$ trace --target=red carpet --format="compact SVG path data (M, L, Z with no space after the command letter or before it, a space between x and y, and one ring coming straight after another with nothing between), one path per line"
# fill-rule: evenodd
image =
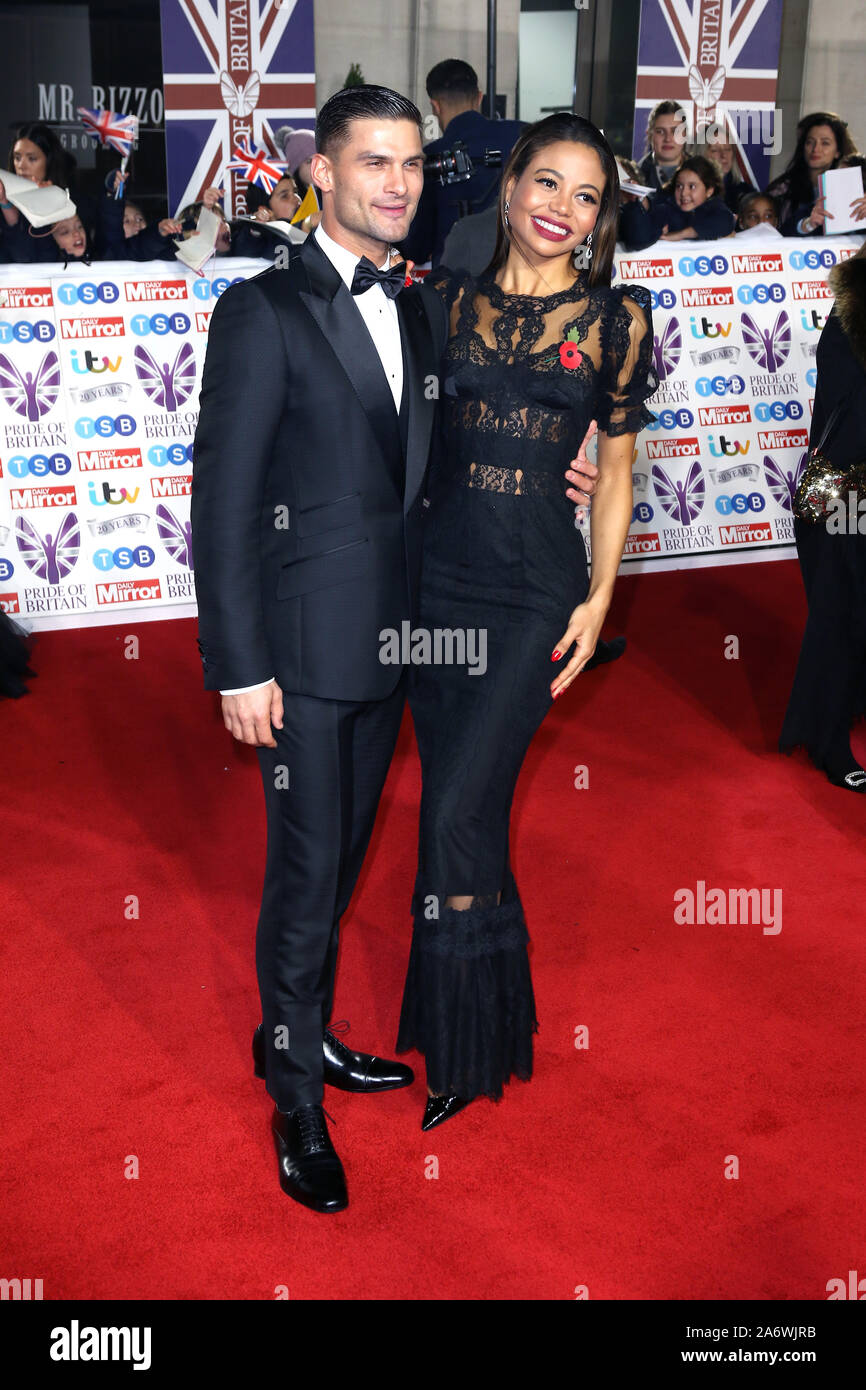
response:
M264 850L260 784L254 754L232 744L202 687L191 621L44 634L35 649L32 695L0 706L4 755L4 987L2 1277L42 1278L45 1298L270 1299L284 1285L293 1299L571 1299L582 1285L592 1299L825 1299L827 1281L866 1266L862 1160L866 799L833 787L803 759L774 752L805 612L795 564L773 563L621 580L609 632L626 631L629 647L622 661L582 678L552 712L529 755L517 794L514 861L530 924L539 1031L533 1082L512 1084L499 1106L481 1101L431 1134L422 1135L423 1063L413 1088L373 1098L326 1092L336 1145L346 1165L351 1207L335 1217L308 1213L280 1193L269 1129L270 1101L250 1070L250 1034L258 1019L253 942ZM336 1015L351 1018L350 1043L388 1054L393 1049L408 940L419 774L408 721L383 799L372 853L344 929ZM760 924L683 926L674 921L675 891L709 887L782 890L782 932L767 935ZM139 660L124 659L127 633L139 634ZM727 636L739 637L740 659L725 660ZM574 788L577 766L589 767L589 789ZM574 1048L578 1027L588 1028L588 1048Z

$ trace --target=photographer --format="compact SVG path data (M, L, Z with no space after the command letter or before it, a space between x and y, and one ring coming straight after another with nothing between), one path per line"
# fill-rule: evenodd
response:
M420 265L431 259L434 266L441 260L444 241L453 224L463 215L480 212L494 204L498 195L501 169L524 126L523 122L490 120L479 112L483 94L479 91L477 74L469 64L457 59L449 59L435 65L428 74L426 86L431 105L443 132L443 136L424 147L427 164L454 150L455 143L462 143L472 165L471 177L454 182L441 183L435 173L427 171L418 210L402 247L403 254ZM501 151L501 162L495 167L484 166L486 150Z

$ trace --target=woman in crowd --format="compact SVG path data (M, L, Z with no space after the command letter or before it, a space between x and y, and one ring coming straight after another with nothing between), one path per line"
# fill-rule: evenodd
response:
M418 624L427 632L456 628L484 639L484 667L436 664L410 667L410 698L423 775L418 876L415 884L413 937L397 1049L416 1048L425 1055L429 1097L422 1127L430 1130L479 1095L498 1097L511 1076L531 1076L535 1007L527 950L528 932L509 857L510 807L527 748L547 713L587 666L605 619L632 514L632 459L637 431L654 418L643 403L656 390L650 296L643 286L610 287L618 206L618 176L613 155L601 132L586 119L562 112L527 128L514 146L501 182L497 244L492 263L480 277L439 268L429 278L450 311L450 335L440 371L442 415L430 481ZM597 422L599 477L591 514L591 570L560 479Z
M289 225L286 233L281 228L264 234L249 223L235 223L234 255L275 255L277 245L286 241L297 244L305 240L308 233L299 226L291 227L291 221L301 204L301 197L291 176L285 175L275 186L270 196L253 184L247 188L247 204L256 221L267 224L278 222Z
M658 103L649 114L646 138L647 152L639 167L639 183L658 191L669 184L688 153L686 138L687 121L685 112L678 102L670 100Z
M770 195L752 190L743 196L738 207L737 224L737 232L750 230L759 225L765 224L779 230L779 213L777 201Z
M806 626L780 742L782 752L801 745L834 785L866 793L866 773L855 757L850 744L851 723L866 712L866 536L848 525L849 496L844 494L844 524L795 520L795 537L808 606ZM855 256L834 266L828 281L836 299L817 347L817 379L810 444L828 458L834 469L846 470L866 459L866 242Z
M668 186L654 195L626 204L621 211L621 237L629 251L642 250L660 240L673 241L694 239L711 240L730 235L734 231L735 219L722 197L722 177L717 165L701 156L694 156L685 160Z
M284 156L288 167L287 172L293 179L299 196L302 202L311 186L316 191L311 179L311 159L315 151L315 132L310 129L294 129L290 127L281 127L275 134L275 144L284 151ZM314 212L301 225L303 231L307 233L319 224L320 212Z
M735 163L736 155L736 146L723 134L719 134L707 139L706 147L708 156L718 167L722 175L722 195L727 206L735 215L738 211L741 200L747 194L753 191L753 185L741 179Z
M39 185L53 184L68 190L80 215L82 210L74 193L76 161L64 148L53 131L42 122L31 122L20 126L9 152L7 166L10 171ZM28 219L8 201L5 186L0 181L0 232L7 259L17 262L50 262L56 259L56 247L50 235L34 234ZM93 210L89 199L86 213Z
M776 197L780 204L780 230L784 236L805 236L820 235L833 230L826 218L818 184L821 174L838 167L843 159L858 153L845 122L836 113L816 112L804 116L798 124L796 148L785 171L769 185L766 191Z

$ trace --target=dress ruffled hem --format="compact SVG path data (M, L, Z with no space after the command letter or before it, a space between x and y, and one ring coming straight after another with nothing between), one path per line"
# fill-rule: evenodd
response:
M514 1077L528 1082L533 1071L533 1035L538 1029L527 947L528 935L520 901L463 910L444 908L434 921L416 913L396 1051L418 1050L425 1056L428 1086L438 1094L454 1093L468 1100L483 1095L500 1100L504 1084Z

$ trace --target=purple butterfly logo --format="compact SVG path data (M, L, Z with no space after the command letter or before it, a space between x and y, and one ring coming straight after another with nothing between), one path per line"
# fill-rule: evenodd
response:
M682 348L682 337L679 323L677 317L672 317L668 321L661 335L654 334L653 347L654 364L659 381L663 381L674 372L679 362Z
M770 372L776 372L783 366L788 357L791 346L791 333L790 322L786 311L781 310L772 329L764 330L760 329L751 316L744 311L741 315L743 337L745 345L751 357L757 364Z
M694 521L702 509L705 497L706 485L698 462L696 459L691 465L684 482L673 482L658 464L652 466L652 475L657 496L667 514L682 525L689 525Z
M188 568L192 568L191 533L191 522L188 520L183 523L179 522L170 509L161 502L156 509L158 534L170 556L180 564Z
M177 411L190 395L195 385L195 359L192 347L189 343L183 343L179 349L172 366L167 362L160 365L143 346L136 346L134 354L136 373L148 397L158 405L169 411Z
M38 578L45 580L50 584L56 584L72 570L78 558L80 547L80 531L78 519L74 512L68 512L64 518L54 539L49 533L43 538L26 518L19 516L16 520L16 542L25 562Z
M49 351L43 359L36 373L22 372L4 355L0 353L0 393L7 404L18 414L26 417L28 421L36 422L51 409L57 400L60 387L59 359L55 351Z
M797 487L808 457L808 451L803 451L795 470L785 472L769 454L764 456L764 471L768 486L776 502L786 511L792 511L792 506Z

